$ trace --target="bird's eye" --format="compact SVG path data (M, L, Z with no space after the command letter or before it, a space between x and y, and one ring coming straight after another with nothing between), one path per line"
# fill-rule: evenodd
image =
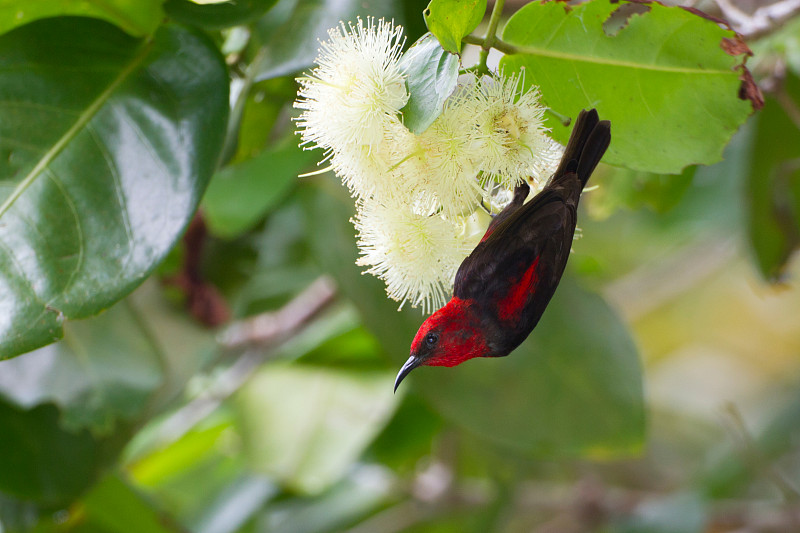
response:
M426 345L429 347L432 347L438 342L439 338L438 334L434 333L428 333L425 338Z

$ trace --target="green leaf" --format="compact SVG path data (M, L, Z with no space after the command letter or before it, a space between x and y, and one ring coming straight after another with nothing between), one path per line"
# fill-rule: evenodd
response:
M800 247L800 124L791 118L778 99L770 97L761 113L754 118L754 130L747 182L748 193L746 197L749 213L749 236L758 266L764 277L774 280L779 279L792 253ZM782 90L788 103L797 109L800 104L800 78L788 73Z
M408 379L411 387L425 397L445 419L507 449L538 456L570 456L608 457L638 451L643 442L644 420L642 377L636 349L624 324L602 299L577 287L574 281L568 278L563 281L542 320L527 341L507 358L472 360L456 368L420 368ZM382 281L362 275L354 263L357 256L353 227L348 221L354 207L342 188L324 181L325 191L308 200L307 211L316 228L312 238L319 259L335 278L341 292L353 300L366 327L372 331L398 366L407 359L411 341L424 317L416 310L406 308L398 313L396 303L387 299Z
M358 17L373 17L377 19L393 20L396 25L402 25L406 19L407 2L398 2L387 0L284 0L255 26L254 35L263 47L263 55L256 66L258 72L256 81L297 73L311 66L318 53L320 41L328 40L328 30L337 27L341 21L355 23ZM419 17L418 10L413 16Z
M209 29L222 29L248 23L265 14L278 0L239 0L210 4L202 4L187 0L167 0L164 4L164 11L169 16L180 22Z
M0 442L0 457L13 458L12 466L0 469L0 491L51 505L62 505L73 500L91 485L99 473L115 460L143 417L158 411L174 398L205 361L204 355L212 336L189 323L186 317L169 307L155 284L147 283L129 298L98 317L68 324L65 341L19 358L0 363L0 427L4 428Z
M211 335L190 324L182 314L169 310L156 286L147 284L131 296L95 318L67 323L63 340L20 357L0 362L0 397L22 408L30 409L41 404L53 403L61 409L61 424L66 430L77 431L87 428L96 436L110 435L120 421L129 422L137 421L145 412L170 399L200 367L201 353L212 342Z
M228 151L232 157L231 162L236 163L255 157L264 150L277 135L274 129L282 128L287 130L287 124L278 120L291 105L297 96L298 85L292 77L270 79L245 87L232 111L228 127L230 146Z
M613 169L608 178L598 180L599 187L596 192L592 192L591 209L593 215L606 218L619 208L637 209L646 206L658 213L666 213L678 204L691 185L697 166L686 167L681 174L675 175L654 174L622 168Z
M133 531L141 533L164 533L185 531L167 513L157 508L141 494L118 476L113 474L105 477L82 499L79 508L81 512L79 520L83 528L111 533L123 533Z
M357 373L312 367L269 365L255 375L240 393L239 398L242 411L245 448L254 468L277 478L295 490L310 493L320 492L339 480L392 415L395 404L390 384L392 376L386 373Z
M728 53L723 47L737 41L734 32L722 28L716 23L678 7L667 7L655 2L646 4L645 13L631 15L626 24L614 34L607 34L604 25L621 4L607 0L596 0L575 6L557 2L527 4L510 18L503 32L503 40L517 48L517 52L503 57L499 65L507 73L524 71L526 84L539 85L544 102L559 113L574 117L583 108L596 107L601 118L610 120L612 125L612 143L604 159L608 163L655 173L678 173L688 164L712 164L720 160L723 148L752 111L751 103L738 97L741 85L739 67L745 54ZM565 144L571 130L550 116L548 122L556 139Z
M91 316L110 306L141 283L170 250L194 212L217 161L223 138L228 107L226 67L212 43L200 35L175 26L162 26L152 40L136 41L108 24L91 19L59 18L34 22L0 37L0 66L6 73L0 81L3 100L0 104L0 250L0 299L3 311L0 320L0 359L7 358L60 339L64 320Z
M4 457L4 468L0 468L0 491L20 499L29 500L48 506L61 506L75 499L94 482L101 470L109 465L118 454L127 438L129 427L107 438L95 439L87 429L76 433L62 429L59 424L59 411L52 405L47 404L25 411L0 399L0 427L4 428L0 442L0 457Z
M444 102L456 87L459 67L458 56L445 51L433 35L429 33L416 42L401 58L400 67L406 76L410 97L405 107L401 111L405 125L413 132L419 134L429 127L441 113Z
M95 434L109 434L113 429L117 418L131 419L141 413L153 391L160 386L164 378L158 351L151 342L146 331L137 326L140 320L135 309L123 302L94 319L67 324L64 341L37 350L23 357L0 362L0 394L25 409L51 401L62 408L62 423L66 429L75 430L86 427L92 429Z
M250 229L264 217L266 213L280 202L297 182L299 173L314 161L316 155L301 149L295 136L290 136L277 145L266 150L254 158L226 167L215 175L211 181L202 202L203 211L210 229L216 235L226 238L232 238Z
M374 458L379 462L396 470L413 471L417 465L420 458L430 453L431 443L435 441L441 432L443 425L442 417L435 413L418 395L407 395L403 399L392 419L374 441L368 451L367 457Z
M139 447L132 462L124 467L134 482L149 494L191 531L198 531L201 523L199 519L212 511L221 493L247 473L244 457L239 446L240 439L232 411L224 404L194 428L180 435L175 434L174 417L165 417L148 426L146 432L140 432L128 449Z
M81 16L99 18L114 24L132 36L142 36L152 34L161 22L164 14L161 5L164 0L105 0L101 2L93 1L67 0L56 1L46 0L5 0L0 5L0 35L16 27L24 25L39 19L62 16Z
M486 0L432 0L424 13L425 21L429 30L438 40L446 51L456 54L461 54L461 40L478 26L484 16L487 4Z

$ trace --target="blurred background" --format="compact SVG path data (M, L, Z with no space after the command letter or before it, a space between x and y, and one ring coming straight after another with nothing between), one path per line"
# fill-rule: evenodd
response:
M564 281L540 325L517 353L499 360L474 360L454 369L420 368L393 394L393 379L424 316L386 299L382 282L360 273L352 225L353 202L334 176L296 177L315 168L320 153L299 151L291 120L297 75L314 57L316 34L298 21L314 19L315 29L331 27L345 14L342 7L320 15L324 3L283 1L244 24L212 32L231 71L232 143L226 144L226 164L214 177L185 236L154 275L126 299L95 318L68 323L64 341L0 363L0 533L25 531L366 533L375 532L798 532L800 525L800 267L793 254L800 241L800 11L797 2L768 2L702 1L689 4L730 20L756 52L747 64L765 93L766 105L735 134L720 164L663 176L601 166L592 179L597 188L584 194L577 238ZM363 14L390 15L405 23L410 43L423 33L422 2L377 3L361 8ZM303 55L278 46L288 35L308 44Z

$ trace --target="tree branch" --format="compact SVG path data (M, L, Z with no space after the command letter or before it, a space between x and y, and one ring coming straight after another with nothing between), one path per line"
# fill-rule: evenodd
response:
M739 8L730 0L715 0L726 19L730 21L738 33L750 41L768 34L781 26L791 18L800 12L800 0L783 0L767 6L760 7L751 14L747 14Z
M269 355L268 349L278 345L300 329L335 298L335 286L332 280L326 276L320 276L312 284L277 311L264 313L232 324L220 335L219 344L227 351L241 349L246 349L231 366L226 369L196 398L169 416L161 425L157 442L174 442L210 414L226 399L236 392L255 372Z

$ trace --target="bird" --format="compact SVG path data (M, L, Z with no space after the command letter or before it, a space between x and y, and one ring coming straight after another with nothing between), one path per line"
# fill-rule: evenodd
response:
M418 366L455 366L474 357L500 357L508 355L526 339L540 320L560 281L570 253L576 226L577 208L582 191L611 142L610 121L600 119L595 108L579 112L559 166L543 189L528 202L529 186L524 181L515 188L511 202L493 218L481 240L456 271L452 299L423 322L412 342L409 357L397 375L394 386L395 391L407 375Z

